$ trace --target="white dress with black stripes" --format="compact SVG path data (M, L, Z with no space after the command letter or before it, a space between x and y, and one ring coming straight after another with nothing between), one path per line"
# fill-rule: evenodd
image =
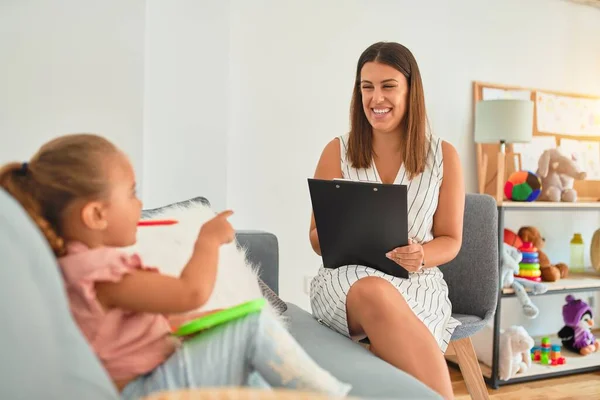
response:
M313 315L323 323L341 334L350 337L346 313L346 296L351 286L360 279L369 276L377 276L387 280L397 288L417 316L433 334L441 350L445 352L453 332L460 322L451 317L452 308L448 296L448 288L441 271L436 267L426 268L417 273L410 273L408 279L398 278L361 265L349 265L335 269L320 268L318 274L311 282L310 298ZM443 160L441 140L431 134L425 171L410 181L402 164L394 183L407 185L409 237L420 243L426 243L433 239L433 217L437 208L440 187L443 177ZM348 135L339 137L342 157L341 162L343 178L358 181L381 181L374 162L366 169L355 169L346 158ZM365 336L352 338L360 341Z

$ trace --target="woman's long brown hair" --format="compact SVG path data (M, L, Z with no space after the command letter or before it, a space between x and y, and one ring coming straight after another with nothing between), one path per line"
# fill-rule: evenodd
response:
M360 84L362 67L368 62L376 62L388 65L396 69L406 77L409 89L407 111L401 122L402 128L401 144L404 166L409 178L413 178L424 171L426 163L428 141L427 136L427 119L423 87L420 72L416 61L412 53L403 45L392 42L379 42L368 47L361 55L358 61L351 105L351 127L347 152L347 157L354 168L370 168L373 158L373 145L372 127L368 121L363 108Z

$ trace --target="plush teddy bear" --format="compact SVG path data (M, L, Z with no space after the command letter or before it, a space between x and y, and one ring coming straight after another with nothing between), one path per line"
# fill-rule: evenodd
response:
M500 330L499 346L498 369L500 379L506 381L512 378L518 373L525 373L531 366L531 357L530 353L535 344L533 339L522 326L512 326L505 330ZM489 366L492 364L493 338L493 330L492 326L488 324L479 332L473 336L471 338L477 356L480 361Z
M575 179L581 180L586 178L586 173L580 170L577 164L577 160L575 156L569 157L565 155L558 149L552 148L544 151L538 161L538 168L536 172L541 179L542 183L542 192L539 199L543 201L564 202L575 202L577 199L577 192L573 188L573 184Z
M568 275L568 266L564 263L552 264L546 254L541 250L545 245L545 240L540 233L538 229L532 226L524 226L519 229L517 234L523 242L530 242L537 248L542 281L548 282L555 282L562 278L566 278Z
M503 252L501 262L501 272L500 281L503 288L512 288L521 304L523 312L525 316L532 319L537 317L539 310L531 300L526 290L528 288L535 294L541 294L547 292L547 287L545 284L532 281L527 279L515 277L514 274L519 273L519 263L522 259L522 254L515 248L503 242Z

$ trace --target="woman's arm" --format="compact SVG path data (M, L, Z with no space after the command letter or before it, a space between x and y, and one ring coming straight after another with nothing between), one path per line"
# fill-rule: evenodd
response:
M433 233L434 239L423 245L425 268L440 265L447 263L456 257L462 245L463 218L464 214L465 190L461 165L459 157L455 149L451 144L444 141L442 145L443 159L443 180L440 189L438 205L433 220Z
M316 179L321 179L332 180L338 178L342 178L340 143L337 137L327 144L323 151L317 166L314 177ZM311 220L310 224L309 237L311 245L316 254L321 255L320 246L314 218L314 213L311 213Z

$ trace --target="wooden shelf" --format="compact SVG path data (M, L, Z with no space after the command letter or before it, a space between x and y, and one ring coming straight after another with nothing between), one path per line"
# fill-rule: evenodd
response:
M586 272L582 273L570 273L567 279L562 279L556 282L544 282L548 287L548 291L542 294L538 294L537 296L547 295L564 291L575 291L579 292L588 290L593 291L600 290L600 273L596 272ZM513 288L503 288L502 293L503 297L511 297L515 295Z
M509 381L501 381L502 384L511 383L533 377L538 377L542 378L545 375L563 374L574 373L580 370L600 369L600 351L584 356L566 350L561 347L561 354L566 360L566 364L555 366L541 364L536 362L532 362L532 366L527 372L518 374ZM489 379L491 378L491 367L479 362L483 376ZM549 335L552 344L562 344L556 335ZM457 360L455 355L447 355L446 358L457 365ZM541 337L534 337L535 345L539 346L541 342ZM600 337L600 330L594 330L594 334L596 338Z
M505 209L523 210L540 209L565 210L594 209L600 210L600 201L592 201L592 199L583 199L580 201L571 203L569 202L549 202L543 201L525 202L503 201L499 206Z

